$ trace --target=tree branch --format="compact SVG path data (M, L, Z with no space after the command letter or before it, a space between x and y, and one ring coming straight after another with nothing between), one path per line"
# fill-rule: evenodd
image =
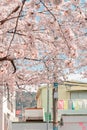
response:
M40 1L47 10L51 15L54 19L54 21L57 21L59 27L62 35L65 41L68 48L70 49L70 47L66 38L62 30L61 26L58 21L54 14L52 13L42 0L40 0Z
M23 36L27 36L24 34L20 33L16 31L15 34ZM7 31L7 33L12 33L13 35L14 31Z
M16 12L17 12L20 7L19 4L16 8L15 6L15 10L14 8L11 13L7 16L8 17L0 21L1 26L3 24L10 19L12 18L7 18L11 16L11 14L15 13Z
M10 47L15 36L16 30L17 30L18 22L20 15L23 9L24 3L25 5L26 0L23 0L22 3L22 5L19 13L17 18L15 27L13 35L8 48L8 53L10 48Z
M16 67L14 61L15 60L10 60L11 63L14 69L13 74L16 72Z
M0 61L10 61L14 69L13 73L17 72L16 71L16 67L14 61L15 60L7 57L9 56L5 56L5 57L0 58Z

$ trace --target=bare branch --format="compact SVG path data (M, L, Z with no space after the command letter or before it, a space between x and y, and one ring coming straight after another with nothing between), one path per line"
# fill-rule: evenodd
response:
M13 73L17 72L16 71L16 67L14 63L14 60L12 60L10 61L14 69Z
M15 8L11 13L12 14L16 12L17 12L20 7L19 5L16 7Z
M16 82L16 86L17 84L18 89L21 89L17 81Z
M17 72L16 71L16 67L14 63L14 59L12 59L7 56L0 58L0 61L10 61L14 69L13 73Z
M18 22L20 15L23 9L23 7L25 3L26 0L23 0L22 3L22 5L19 13L17 18L15 27L13 35L9 45L8 50L9 52L10 47L15 36L16 30L17 30Z
M16 31L15 34L23 36L26 36L26 34L22 34L22 33ZM7 31L7 33L12 33L13 35L14 31Z
M0 23L1 25L5 23L7 21L13 18L9 18L11 15L12 14L16 12L17 12L20 7L19 4L16 8L15 6L15 10L14 8L11 13L7 16L8 17L0 21ZM16 18L16 17L15 16L15 18Z
M70 49L69 44L62 30L61 26L58 21L54 14L52 13L42 0L40 0L40 1L47 10L52 16L54 19L54 21L57 21L59 27L62 35L68 48Z

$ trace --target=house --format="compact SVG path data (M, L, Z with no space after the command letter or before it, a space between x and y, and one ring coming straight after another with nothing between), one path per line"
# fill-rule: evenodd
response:
M0 120L1 118L0 125L0 130L10 130L11 128L11 122L16 119L15 116L15 92L14 91L10 91L9 87L7 86L2 86L1 84L0 89Z
M78 82L74 82L69 81L65 82L64 83L59 85L58 88L58 118L60 121L61 114L75 113L77 114L84 113L84 115L87 111L87 83ZM38 91L36 96L37 104L37 108L41 107L44 108L45 115L45 117L48 110L49 110L49 115L51 112L51 121L52 119L52 104L53 96L52 92L53 88L52 85L46 86L48 85L44 85L42 86L38 89ZM48 94L48 90L49 88L49 92ZM45 119L46 121L46 118Z
M52 102L52 86L51 85L47 86L48 85L43 85L40 87L39 88L36 95L37 107L38 108L43 108L44 110L44 119L46 122L47 118L47 112L48 110L46 109L49 109L49 116L50 116L51 116ZM47 95L48 90L49 88L49 96L47 96L48 94ZM49 98L49 100L46 99ZM48 100L49 102L50 103L47 102ZM50 118L51 118L51 117L48 117ZM48 107L48 105L49 105L49 106ZM52 119L50 119L50 120L51 120Z

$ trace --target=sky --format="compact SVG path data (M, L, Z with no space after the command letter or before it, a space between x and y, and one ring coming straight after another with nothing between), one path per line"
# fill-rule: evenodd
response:
M72 74L68 76L68 80L70 81L74 81L87 83L87 78L81 78L83 77L79 74Z

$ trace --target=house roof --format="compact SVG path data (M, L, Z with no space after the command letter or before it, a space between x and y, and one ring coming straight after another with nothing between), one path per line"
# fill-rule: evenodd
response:
M73 81L66 81L65 80L64 85L71 86L82 86L87 87L87 83L83 82Z

